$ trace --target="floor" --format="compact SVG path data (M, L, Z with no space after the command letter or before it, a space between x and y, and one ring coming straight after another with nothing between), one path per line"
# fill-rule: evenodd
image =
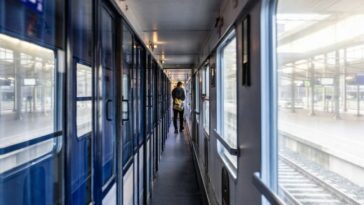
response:
M152 205L202 205L202 196L197 181L197 177L193 163L192 152L187 137L182 133L175 134L173 129L171 128L166 141L166 145L164 153L162 155L156 183L152 195Z

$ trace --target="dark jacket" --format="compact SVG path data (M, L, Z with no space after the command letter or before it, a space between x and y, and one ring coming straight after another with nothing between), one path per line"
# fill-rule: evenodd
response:
M177 88L174 88L172 92L172 97L174 101L176 98L183 100L182 101L186 100L185 99L185 93L184 89L180 87L175 87Z

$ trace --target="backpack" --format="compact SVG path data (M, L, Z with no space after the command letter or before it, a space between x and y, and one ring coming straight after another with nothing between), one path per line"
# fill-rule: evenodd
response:
M183 111L184 107L183 109L183 101L180 99L177 98L174 100L173 109L180 111Z

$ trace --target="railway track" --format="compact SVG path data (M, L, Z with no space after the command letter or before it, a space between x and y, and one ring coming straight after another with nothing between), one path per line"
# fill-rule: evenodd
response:
M285 200L289 203L287 204L302 205L359 205L364 203L358 201L344 193L327 183L321 180L314 174L309 172L303 168L287 158L280 156L279 165L279 181L281 194L283 195Z

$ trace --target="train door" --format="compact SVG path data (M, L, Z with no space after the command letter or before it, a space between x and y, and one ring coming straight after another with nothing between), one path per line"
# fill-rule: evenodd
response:
M134 48L135 48L135 62L134 71L135 83L133 91L134 91L134 98L135 102L134 107L134 116L135 142L135 152L136 152L134 165L135 169L135 185L136 190L135 199L135 204L140 204L143 202L144 186L144 151L145 133L144 135L145 111L144 87L144 83L145 59L145 50L142 46L140 42L136 40Z
M64 1L18 1L2 0L0 5L0 204L23 205L41 205L64 204L64 155L65 151L64 140L65 135L63 119L64 95L65 60L64 25Z
M158 144L157 148L158 152L157 159L158 164L159 164L162 151L163 142L162 125L161 121L162 117L162 99L163 101L162 92L162 72L158 67L157 72L157 97L158 95L157 104L157 144Z
M154 168L153 176L156 176L156 174L158 170L158 160L159 156L158 151L158 134L157 130L158 120L158 91L157 93L158 87L158 66L156 62L154 60L153 65L152 77L153 79L153 105L154 103L153 110L153 155L154 161L153 159L154 164L153 168Z
M146 166L145 175L145 180L146 196L145 201L147 204L147 200L150 198L151 182L151 164L152 166L151 159L151 150L151 139L152 131L151 133L152 123L152 91L151 74L151 70L152 66L151 62L151 56L149 55L148 54L147 58L145 81L146 109L146 130L145 128L146 139L145 160L145 168Z
M115 52L116 38L115 18L113 13L104 4L101 9L100 17L101 21L101 66L98 71L98 96L97 100L98 106L98 128L97 135L95 139L95 147L96 161L95 174L97 178L96 189L97 193L102 200L102 204L113 205L111 204L116 204L116 153L116 143L115 104L114 80L115 64Z
M138 127L139 117L138 115L140 111L138 108L138 63L139 65L138 58L138 52L137 48L138 44L137 44L135 36L134 35L133 54L133 66L130 73L131 81L131 88L130 86L131 94L132 112L130 113L132 129L131 128L132 133L133 145L133 167L132 165L134 175L133 176L133 185L134 183L133 190L134 194L133 195L133 200L134 200L133 204L136 205L138 201L138 164L139 153L138 150L138 144L139 132Z
M122 47L123 53L123 65L121 77L122 85L122 93L121 91L122 99L122 127L123 149L123 158L122 162L123 170L123 205L132 205L134 202L133 195L134 197L134 185L133 178L134 180L133 159L133 144L132 125L131 121L130 116L132 105L131 101L132 97L131 86L131 72L133 65L133 35L130 29L124 21L123 24Z
M71 17L67 23L73 26L69 30L70 33L67 45L70 45L68 52L68 86L67 92L69 97L68 98L67 109L72 111L67 113L67 123L68 127L67 142L67 156L66 160L67 164L67 178L66 182L67 192L67 204L87 204L91 202L91 159L92 115L92 108L93 94L92 90L93 84L93 71L92 67L93 59L93 44L92 29L93 29L92 20L92 5L90 0L73 0L69 8L71 12ZM80 30L78 27L82 22L84 29Z

